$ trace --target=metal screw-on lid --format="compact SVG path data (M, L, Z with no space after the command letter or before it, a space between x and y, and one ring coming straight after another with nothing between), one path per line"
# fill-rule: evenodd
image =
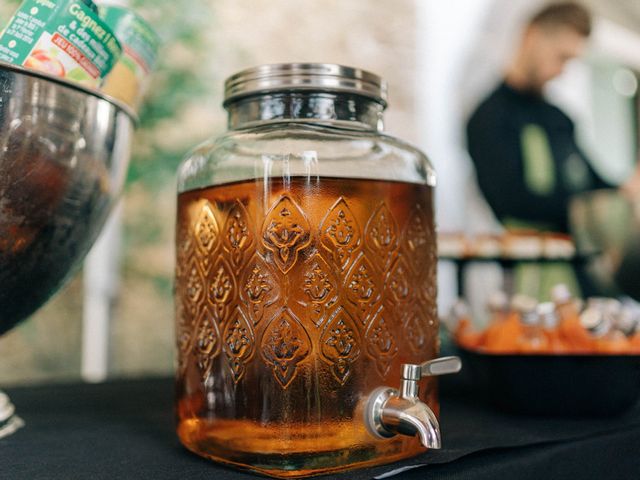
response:
M558 324L559 318L556 311L555 304L551 302L545 302L539 304L536 309L540 320L541 325L548 330L552 330L556 328Z
M373 99L386 107L387 102L387 84L381 77L365 70L334 64L312 63L288 63L282 64L265 65L247 69L235 74L227 79L225 83L225 106L237 98L263 93L297 90L352 93Z
M597 337L602 337L612 328L612 321L600 310L594 307L589 307L580 314L580 321L581 325Z

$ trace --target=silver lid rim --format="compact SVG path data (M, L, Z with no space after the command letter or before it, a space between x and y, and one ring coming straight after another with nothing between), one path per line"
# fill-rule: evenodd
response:
M88 87L66 79L48 74L44 72L8 63L4 61L0 61L0 70L6 70L52 82L71 89L93 96L110 103L130 117L134 124L139 124L139 118L133 109L123 102L96 89Z
M315 63L287 63L279 64L263 65L243 70L229 77L225 82L225 93L224 102L225 106L239 98L259 94L289 90L320 91L350 93L370 98L387 107L387 84L381 77L366 70L335 64Z

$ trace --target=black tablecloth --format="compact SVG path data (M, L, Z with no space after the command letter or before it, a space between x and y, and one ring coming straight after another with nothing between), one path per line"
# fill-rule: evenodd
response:
M91 479L194 479L249 479L258 477L225 468L189 453L179 445L174 433L172 406L173 388L171 379L150 379L138 381L121 381L98 385L75 385L16 388L7 391L27 425L17 433L0 441L0 479L56 480ZM338 479L367 480L393 472L396 478L417 479L633 479L640 478L640 406L620 417L608 419L546 419L504 415L480 404L469 395L457 396L445 391L442 395L443 448L400 463L325 477Z

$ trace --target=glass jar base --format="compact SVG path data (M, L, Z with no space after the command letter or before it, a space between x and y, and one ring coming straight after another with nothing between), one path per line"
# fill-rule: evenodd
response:
M230 425L204 431L196 425L200 421L188 420L181 423L178 428L178 435L182 444L189 450L198 455L231 467L276 478L302 478L386 464L420 454L425 451L416 438L398 437L388 440L375 440L365 443L352 444L348 447L338 446L324 438L295 436L286 441L284 437L273 436L267 439L273 432L267 431L262 435L245 435L241 441L228 441L224 432L233 427ZM237 435L237 429L242 427L237 426L233 428Z

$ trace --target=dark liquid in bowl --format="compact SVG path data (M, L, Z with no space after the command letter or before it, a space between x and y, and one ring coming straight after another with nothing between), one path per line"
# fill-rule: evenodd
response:
M80 168L74 168L79 162L91 162L91 160L75 155L71 142L39 138L14 130L8 139L2 139L2 147L7 152L20 152L14 155L5 154L0 162L0 334L4 333L29 316L49 299L60 287L78 261L86 254L98 232L94 231L96 219L106 216L109 200L104 192L104 183L98 180L102 174L100 170L88 168L86 163Z

